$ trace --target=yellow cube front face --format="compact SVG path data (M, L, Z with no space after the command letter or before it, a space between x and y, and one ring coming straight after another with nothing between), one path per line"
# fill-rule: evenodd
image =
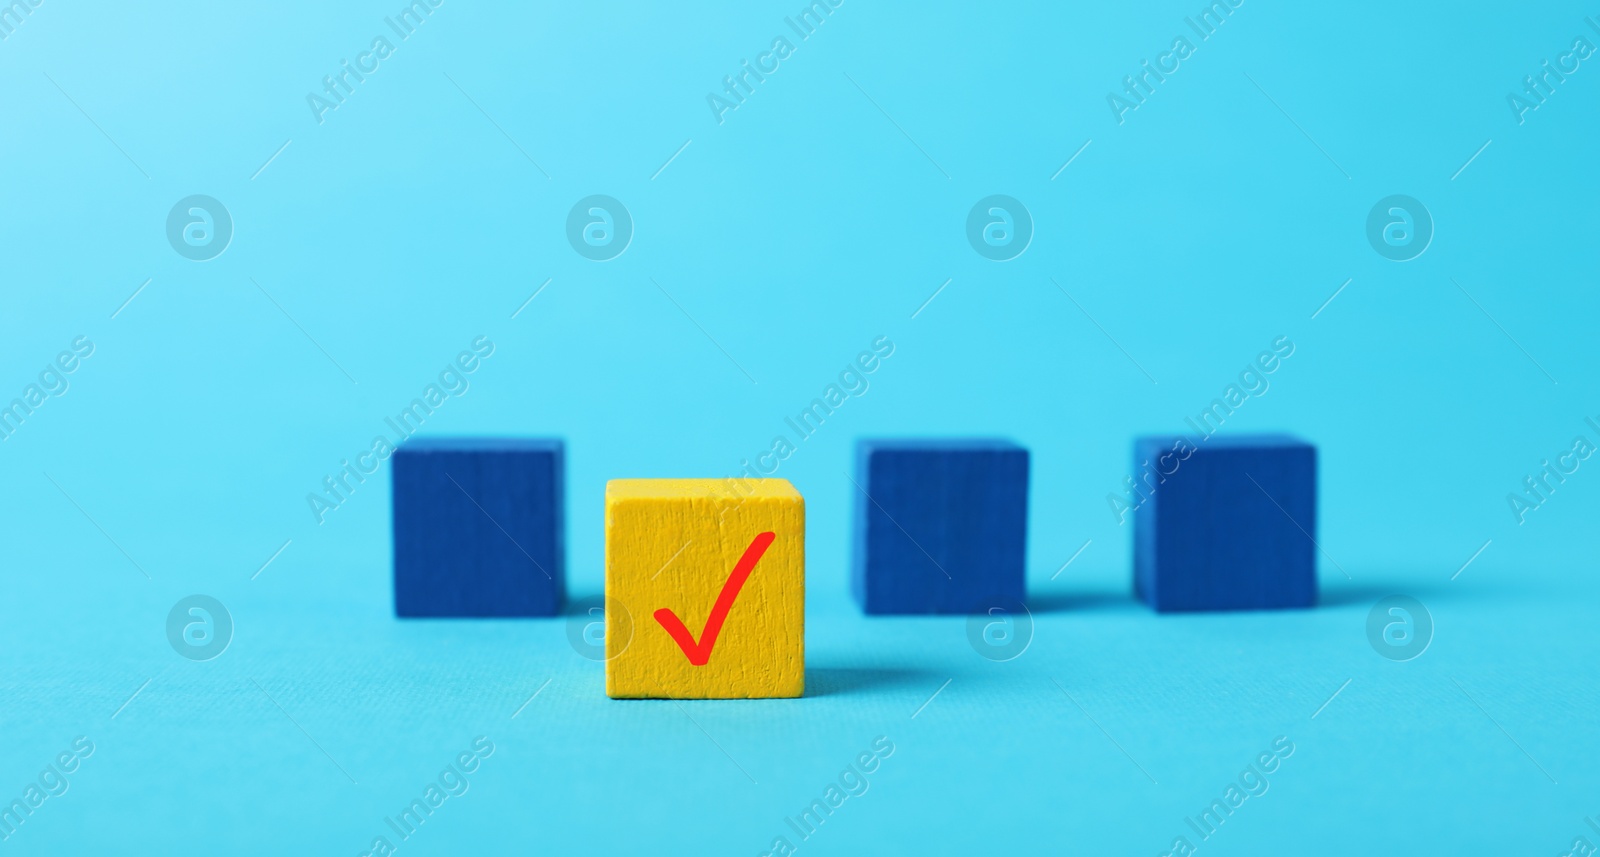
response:
M786 479L765 479L742 482L743 493L731 493L724 480L687 479L679 480L611 480L606 490L606 535L607 695L613 698L766 698L802 696L804 686L804 499ZM631 634L608 633L631 624ZM624 612L632 622L618 621Z

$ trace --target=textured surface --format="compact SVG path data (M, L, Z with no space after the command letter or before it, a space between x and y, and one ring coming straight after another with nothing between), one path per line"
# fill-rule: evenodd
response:
M631 620L632 638L607 634L607 694L620 698L654 697L683 699L797 697L804 691L805 513L803 498L786 479L748 481L749 495L730 495L722 480L682 479L674 480L614 480L607 483L605 536L607 617L626 611ZM707 663L695 665L654 614L669 609L695 638L702 642L719 596L753 541L765 532L774 535L729 606Z
M1316 449L1308 443L1282 435L1247 435L1232 437L1147 437L1136 440L1133 473L1141 475L1137 490L1147 498L1134 511L1136 592L1158 611L1259 609L1307 607L1316 603Z
M393 455L394 604L397 615L411 617L551 616L559 612L564 598L565 548L564 444L559 439L417 438L402 445Z
M851 582L855 598L867 614L962 613L1021 601L1025 597L1024 566L1027 527L1028 451L1008 441L983 439L864 439L857 442L854 508L854 553Z

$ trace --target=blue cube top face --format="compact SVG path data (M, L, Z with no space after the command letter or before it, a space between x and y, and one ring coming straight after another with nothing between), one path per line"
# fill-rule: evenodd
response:
M469 437L417 437L406 441L399 451L407 454L422 453L449 453L484 452L539 452L552 453L558 456L564 456L564 441L560 439L489 437L473 436Z
M1020 602L1025 599L1025 552L1029 453L1010 441L991 439L866 439L857 441L852 592L867 614L967 613L1008 600Z
M1208 450L1225 449L1278 449L1293 448L1314 449L1311 444L1292 435L1277 433L1229 435L1215 435L1201 442L1197 447ZM1165 449L1171 449L1178 438L1174 437L1141 438L1140 442L1157 444ZM1193 445L1193 441L1185 438Z
M1136 440L1134 464L1138 491L1146 497L1135 510L1135 593L1158 611L1270 609L1312 606L1316 601L1316 450L1311 444L1286 435L1246 435L1197 441L1178 437L1147 437Z
M564 597L564 444L559 439L419 438L406 442L393 456L393 495L395 609L398 616L473 617L486 616L551 616L559 613Z

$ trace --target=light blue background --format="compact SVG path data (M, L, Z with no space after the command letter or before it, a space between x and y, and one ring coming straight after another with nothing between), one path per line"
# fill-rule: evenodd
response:
M1594 371L1597 82L1584 65L1519 126L1505 97L1590 30L1584 4L1244 4L1204 43L1184 23L1202 4L844 4L803 43L782 23L801 3L495 4L448 0L319 126L304 97L385 29L401 3L42 3L0 46L4 258L0 402L15 396L78 334L97 351L0 449L5 597L0 602L0 798L8 801L78 734L97 751L3 846L17 853L358 853L477 735L498 749L400 853L759 853L879 734L898 749L800 854L1008 851L1157 854L1279 734L1296 752L1200 852L1562 852L1600 809L1593 619L1600 463L1589 462L1520 526L1505 497L1600 414ZM606 478L731 475L878 335L896 343L893 358L779 469L808 498L808 697L794 702L617 703L604 698L601 665L574 655L561 620L398 623L391 615L387 469L318 525L304 499L479 334L498 350L427 423L429 433L565 436L569 451L569 579L574 597L599 594ZM1298 348L1226 431L1288 430L1319 444L1323 607L1303 612L1156 617L1129 597L1131 532L1108 511L1136 434L1179 430L1278 335ZM1007 435L1033 451L1028 567L1036 636L1022 658L997 664L974 654L961 618L864 620L846 596L849 446L857 435ZM1364 637L1367 610L1391 592L1420 598L1438 626L1431 649L1406 664L1380 658ZM178 658L164 636L167 610L196 591L223 600L237 625L231 648L209 663ZM580 258L563 235L571 204L596 192L622 199L637 224L632 246L604 264ZM1424 256L1398 264L1376 254L1362 232L1373 203L1398 192L1425 202L1437 231ZM223 200L236 223L231 247L203 264L178 256L162 232L172 203L197 192ZM974 201L1001 192L1032 211L1033 245L1005 264L975 254L961 231ZM793 55L719 126L704 97L780 34L798 41ZM1182 34L1196 53L1119 127L1104 99Z

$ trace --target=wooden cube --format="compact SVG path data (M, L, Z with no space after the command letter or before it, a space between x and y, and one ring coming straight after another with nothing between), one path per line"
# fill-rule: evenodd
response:
M1316 603L1316 450L1311 444L1287 435L1249 435L1193 441L1174 437L1141 437L1135 444L1135 472L1142 474L1138 490L1147 497L1135 512L1135 587L1137 595L1158 611L1236 610L1306 607Z
M965 613L1025 599L1025 553L1029 451L1005 440L973 439L859 440L856 451L852 593L867 614Z
M804 690L804 500L794 487L784 479L746 480L736 494L723 479L632 479L609 481L606 489L605 562L607 616L628 613L633 629L631 636L607 635L607 694L614 698L671 698L680 699L799 697Z
M554 616L559 613L564 597L564 442L555 439L421 438L406 442L392 455L392 488L395 612L402 617Z

